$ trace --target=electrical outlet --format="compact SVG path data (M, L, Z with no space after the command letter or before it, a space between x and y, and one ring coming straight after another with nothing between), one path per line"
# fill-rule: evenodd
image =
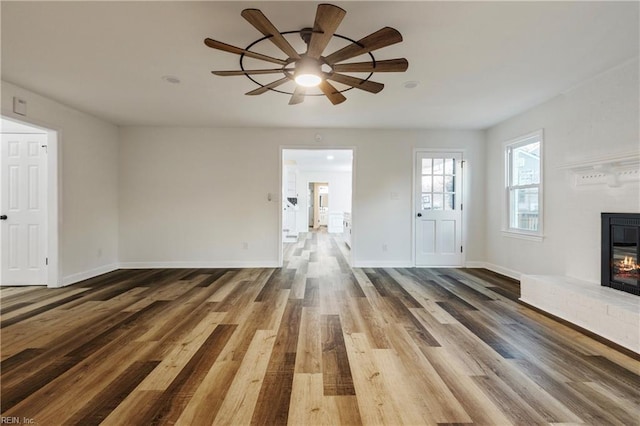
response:
M244 250L248 250L249 246L248 242L243 242L242 245L242 249Z
M388 245L389 244L385 243L382 246L382 250L383 252L387 252L388 250Z

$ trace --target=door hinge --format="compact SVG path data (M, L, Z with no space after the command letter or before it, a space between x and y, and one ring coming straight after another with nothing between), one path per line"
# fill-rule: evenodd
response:
M461 202L460 210L462 211L463 209L463 205Z
M462 254L463 252L463 246L461 246L460 251Z
M45 258L45 265L48 266L48 258L49 257Z
M464 168L464 165L466 161L465 160L461 160L463 161L460 161L460 167L463 168Z

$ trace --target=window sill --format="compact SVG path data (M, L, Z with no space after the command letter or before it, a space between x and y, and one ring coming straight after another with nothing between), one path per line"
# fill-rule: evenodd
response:
M520 232L512 230L502 230L501 232L503 236L511 238L520 239L530 241L542 242L545 237L541 234L535 234L523 232Z

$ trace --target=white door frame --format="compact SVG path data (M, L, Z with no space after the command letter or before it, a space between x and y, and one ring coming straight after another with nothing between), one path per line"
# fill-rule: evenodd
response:
M416 233L417 225L416 209L417 201L416 196L417 190L416 186L417 160L418 155L422 153L432 154L443 153L455 153L460 154L461 158L460 173L461 182L460 189L461 205L467 204L465 199L467 183L465 177L466 150L462 149L450 148L432 149L434 148L414 148L412 160L412 187L411 208L410 213L412 218L411 223L411 240L412 248L411 252L412 260L411 262L414 267L421 267L416 265ZM461 266L464 267L466 263L466 258L467 248L466 239L467 209L462 208L461 227L461 238L463 249L461 262Z
M60 151L60 143L59 143L61 131L48 124L7 111L2 109L0 115L6 120L33 127L46 132L47 136L47 249L46 247L48 261L47 274L47 287L53 288L62 286L60 253L59 244L60 220L61 216L59 199L60 195L59 191L60 173L61 167L59 167Z
M277 194L280 194L276 200L275 200L279 210L278 219L278 266L282 267L284 263L283 256L283 238L282 234L283 216L282 202L280 199L284 183L283 168L283 150L351 150L352 154L351 189L351 216L352 226L349 264L353 264L355 258L356 248L357 222L355 218L357 217L357 207L354 201L356 198L356 164L357 158L355 146L330 146L289 145L285 146L281 145L279 148L279 167L278 190Z

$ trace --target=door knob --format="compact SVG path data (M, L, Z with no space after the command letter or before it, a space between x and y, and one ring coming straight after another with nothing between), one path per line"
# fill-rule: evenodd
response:
M417 213L417 217L422 217L422 213Z
M8 219L7 215L0 215L0 220L6 220Z

